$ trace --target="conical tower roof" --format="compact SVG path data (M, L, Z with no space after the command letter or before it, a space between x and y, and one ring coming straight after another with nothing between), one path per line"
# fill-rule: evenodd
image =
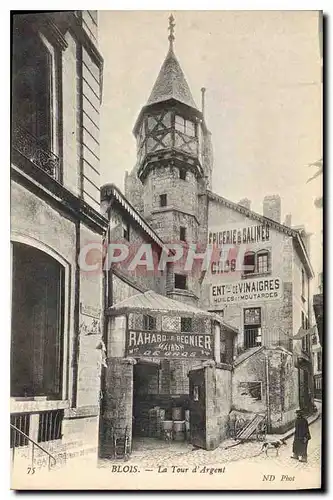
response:
M177 100L197 110L197 107L192 96L189 86L171 45L164 61L162 65L158 76L146 105L151 105L173 99Z

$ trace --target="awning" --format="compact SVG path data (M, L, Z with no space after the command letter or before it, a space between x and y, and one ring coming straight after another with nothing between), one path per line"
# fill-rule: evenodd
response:
M152 289L144 293L138 293L112 306L107 310L107 314L113 316L117 316L130 313L137 313L157 315L155 314L170 316L193 317L198 317L210 319L216 321L227 328L236 331L233 327L227 325L219 315L215 314L175 300L156 293Z
M298 340L304 338L305 336L310 334L311 335L315 333L316 333L316 327L314 326L309 329L302 329L304 328L300 327L297 333L293 338L293 340Z

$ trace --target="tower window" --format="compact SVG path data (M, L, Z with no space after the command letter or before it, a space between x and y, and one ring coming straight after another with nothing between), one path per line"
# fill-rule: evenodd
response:
M162 194L161 196L160 194L160 206L163 207L167 206L167 196L166 194Z
M191 332L192 330L192 318L184 317L182 317L181 320L181 332Z
M182 117L176 114L175 119L175 129L182 133L192 137L195 137L195 123L190 120L187 120Z
M183 168L182 167L179 171L179 178L182 180L186 180L187 174L186 170Z
M182 227L181 225L180 230L180 241L186 241L186 227Z
M182 289L186 290L187 288L187 278L185 275L175 274L175 288L180 289Z

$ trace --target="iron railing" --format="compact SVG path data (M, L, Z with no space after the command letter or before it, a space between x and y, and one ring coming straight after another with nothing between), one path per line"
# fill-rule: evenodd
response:
M245 329L244 330L244 345L245 349L256 347L261 345L260 336L260 330L257 328L253 328L247 329L249 328Z
M53 410L40 413L39 419L38 436L38 442L43 442L61 439L62 435L62 424L64 412L65 411L57 409L59 410Z
M59 157L45 147L45 144L34 136L28 131L16 123L13 128L13 136L12 134L13 148L15 149L25 157L52 177L58 180L59 176L60 162Z
M13 428L17 428L23 432L24 434L29 435L30 425L30 414L26 413L20 414L15 414L10 417ZM29 441L21 434L16 433L11 427L10 440L10 444L11 448L27 446Z
M29 443L31 443L32 447L31 452L31 468L35 467L34 466L35 453L35 446L48 456L48 470L50 470L52 466L52 460L53 462L53 466L56 465L56 458L31 438L22 431L12 424L10 424L11 431L14 431L24 437L25 441ZM13 446L12 457L12 462L14 465L15 455L15 450L16 446ZM13 443L17 440L14 438Z

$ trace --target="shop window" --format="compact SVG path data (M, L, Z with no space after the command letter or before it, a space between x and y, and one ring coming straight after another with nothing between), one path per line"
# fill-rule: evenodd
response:
M64 279L64 270L58 261L41 251L26 245L13 243L12 311L11 358L11 397L23 397L46 396L50 399L61 399L62 393L63 355Z
M188 318L184 317L182 318L181 319L181 332L191 332L192 330L192 318Z
M144 315L143 318L143 329L146 330L156 330L156 318L152 316L148 315Z
M261 308L248 308L244 310L244 346L246 349L260 346L262 345L261 326Z
M184 241L185 243L186 239L186 227L182 227L181 225L180 230L180 241Z
M187 278L185 275L175 274L175 288L180 289L182 289L186 290L187 288Z
M160 207L164 207L167 206L167 196L166 194L162 194L161 196L160 194Z

